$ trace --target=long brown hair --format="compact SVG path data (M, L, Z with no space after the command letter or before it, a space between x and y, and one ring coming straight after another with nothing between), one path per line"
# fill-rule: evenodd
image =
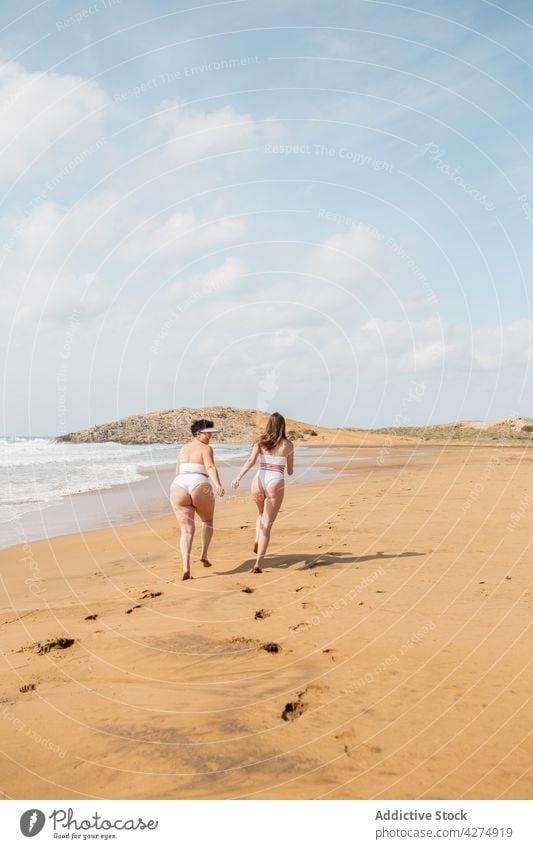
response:
M279 412L275 412L270 415L263 434L255 440L255 444L258 444L260 448L269 451L277 447L282 440L286 438L285 428L286 424L284 417Z

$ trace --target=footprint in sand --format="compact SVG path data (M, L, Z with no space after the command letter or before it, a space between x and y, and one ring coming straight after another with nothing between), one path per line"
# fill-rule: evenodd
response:
M75 639L71 638L61 637L45 642L47 643L37 643L35 647L36 653L40 655L45 654L54 649L64 650L70 647L75 643Z
M295 700L287 703L284 708L281 714L281 718L285 721L294 721L303 714L308 707L308 702L306 699L309 693L310 689L314 689L318 690L319 688L313 685L298 693Z
M85 619L86 621L95 620L97 619L98 615L99 614L91 614L85 617Z
M267 618L272 615L272 611L268 609L260 609L255 612L254 617L255 620L262 620Z
M269 642L264 644L260 647L268 653L277 653L281 652L281 646L274 642Z
M160 596L164 593L161 591L155 591L145 590L141 596L140 595L140 600L150 599L151 598L155 598Z
M363 742L351 728L349 728L333 736L335 740L342 744L344 752L350 757L365 762L373 755L379 754L383 751L379 745L372 745L366 742Z
M294 625L289 626L290 630L295 631L295 632L301 630L308 630L310 626L308 622L301 622Z
M333 652L338 650L336 650L332 648L322 649L322 653L330 655L332 661L336 663L336 657L333 653Z
M295 701L287 703L281 714L281 718L285 721L293 721L303 714L306 708L306 706L302 699L305 694L305 691L300 693Z
M270 642L261 643L259 640L247 637L237 636L224 641L229 650L237 652L238 651L245 650L260 649L272 654L280 653L283 649L278 643Z
M143 606L139 604L125 611L126 614L131 614L135 609L139 609Z
M19 692L24 693L30 692L35 690L37 686L33 683L30 684L26 684L22 686L19 688Z

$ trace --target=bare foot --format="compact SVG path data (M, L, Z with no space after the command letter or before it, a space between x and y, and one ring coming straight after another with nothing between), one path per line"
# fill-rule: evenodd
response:
M200 562L202 563L204 567L212 567L212 564L208 559L204 558L200 558Z
M256 566L255 566L249 571L253 574L257 574L262 573L262 569L260 567Z
M190 571L188 570L186 571L184 571L182 579L183 581L191 579Z
M258 543L257 540L254 544L253 551L256 555L258 551Z

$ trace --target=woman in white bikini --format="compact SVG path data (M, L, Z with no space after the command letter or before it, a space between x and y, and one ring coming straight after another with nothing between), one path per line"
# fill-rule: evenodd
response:
M241 479L255 464L258 458L260 459L259 469L252 483L251 494L259 513L256 524L256 537L254 552L257 556L255 564L251 571L256 574L262 572L263 559L269 543L272 526L279 512L284 496L284 473L285 467L288 475L292 475L294 470L294 451L292 442L286 438L284 417L276 412L270 416L264 432L254 443L251 455L237 476L232 482L232 487L237 488Z
M199 515L202 522L202 549L200 559L204 566L208 567L212 565L208 559L208 548L212 538L215 500L210 480L214 483L217 495L221 497L224 492L214 460L213 451L209 444L213 433L217 432L211 420L201 419L193 422L191 426L192 439L181 447L177 462L176 475L170 487L170 501L180 527L180 546L183 562L183 581L190 578L190 558L195 528L195 512Z

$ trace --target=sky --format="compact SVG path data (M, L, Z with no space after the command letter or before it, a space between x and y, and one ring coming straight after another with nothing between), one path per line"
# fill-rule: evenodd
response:
M238 0L211 3L177 0L96 0L92 2L3 0L0 10L0 254L3 434L54 436L130 415L179 407L232 406L274 411L317 425L366 428L533 415L531 279L533 252L533 6L528 0L431 2Z

